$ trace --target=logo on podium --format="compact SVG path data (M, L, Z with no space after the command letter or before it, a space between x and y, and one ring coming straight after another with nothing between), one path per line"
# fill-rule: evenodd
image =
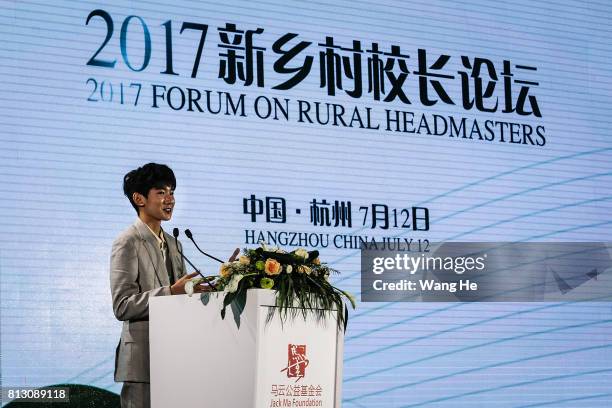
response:
M280 371L282 372L287 371L287 378L296 378L296 382L305 377L305 371L310 361L306 357L306 345L302 345L288 344L288 359L287 366Z

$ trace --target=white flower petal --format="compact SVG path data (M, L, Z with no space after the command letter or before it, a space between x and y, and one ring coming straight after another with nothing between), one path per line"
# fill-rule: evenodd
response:
M190 280L186 282L184 289L185 289L185 293L190 297L194 294L194 282L191 280Z

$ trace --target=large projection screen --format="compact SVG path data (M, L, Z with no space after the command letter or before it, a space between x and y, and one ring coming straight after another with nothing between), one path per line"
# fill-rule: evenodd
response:
M135 213L120 189L124 173L148 162L166 163L177 175L176 210L165 230L190 228L205 251L226 258L237 247L255 247L260 239L291 249L303 246L320 251L322 257L341 273L332 282L360 298L360 240L567 242L612 242L612 67L612 6L604 1L374 1L296 2L272 1L152 1L6 1L2 3L1 86L1 173L4 186L0 245L1 321L1 386L81 384L119 393L121 385L113 382L115 348L122 328L112 312L109 284L109 256L113 238L135 221ZM583 302L446 303L360 302L351 314L345 345L343 407L608 407L612 405L612 308L609 298ZM208 274L218 273L218 263L200 255L189 242L183 242L187 255ZM612 271L599 271L604 280Z

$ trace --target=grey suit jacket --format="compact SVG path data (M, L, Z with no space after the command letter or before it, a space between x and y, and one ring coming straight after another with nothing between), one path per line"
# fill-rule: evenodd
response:
M149 297L170 295L170 283L164 260L157 240L150 230L139 218L135 223L121 234L113 243L110 266L110 282L113 310L117 319L123 322L121 338L116 351L114 381L149 382ZM164 232L175 280L185 275L185 265L178 251L173 237Z

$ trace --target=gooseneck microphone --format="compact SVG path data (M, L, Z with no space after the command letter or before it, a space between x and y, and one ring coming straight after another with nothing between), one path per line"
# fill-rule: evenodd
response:
M173 228L173 235L174 237L177 250L183 259L202 277L207 284L207 285L213 289L216 289L214 285L203 275L200 271L183 253L180 248L178 241L178 237L180 233L179 229L177 228Z
M184 230L186 236L191 240L199 252L208 257L221 263L225 263L222 260L207 253L200 249L193 237L193 235L189 229Z

